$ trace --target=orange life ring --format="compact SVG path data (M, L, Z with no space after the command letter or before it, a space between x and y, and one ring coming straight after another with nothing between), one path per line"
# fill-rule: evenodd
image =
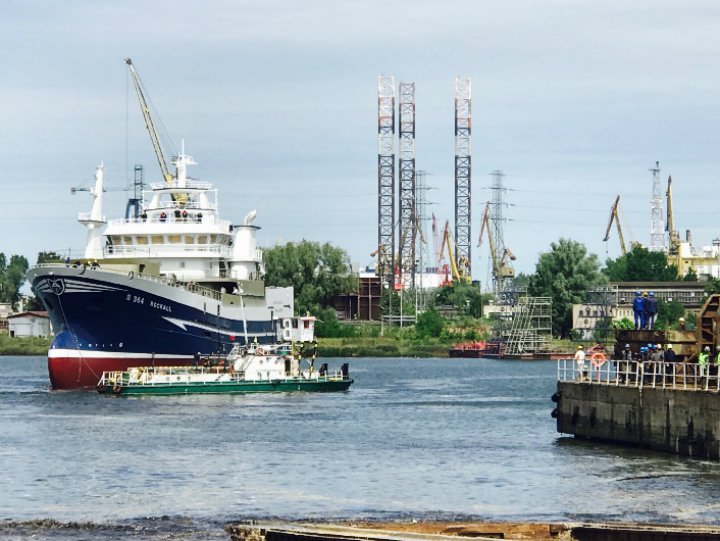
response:
M265 354L264 349L262 347L258 347L256 350L256 354L261 356Z
M594 367L599 368L607 361L606 357L603 353L597 352L591 356L591 363Z

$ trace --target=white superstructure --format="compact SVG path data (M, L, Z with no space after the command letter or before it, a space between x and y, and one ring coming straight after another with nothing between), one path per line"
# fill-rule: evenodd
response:
M95 187L91 192L94 198L91 213L80 215L79 221L88 227L85 258L103 260L107 263L131 260L158 263L160 275L179 281L205 281L214 279L259 280L262 272L262 252L256 247L256 232L259 228L253 225L254 211L247 216L242 225L234 226L229 221L218 218L217 190L209 183L188 178L186 166L195 164L192 157L182 154L173 160L177 175L169 182L151 185L151 189L143 192L142 212L139 217L106 221L102 213L102 166L98 167ZM99 228L107 223L104 232Z

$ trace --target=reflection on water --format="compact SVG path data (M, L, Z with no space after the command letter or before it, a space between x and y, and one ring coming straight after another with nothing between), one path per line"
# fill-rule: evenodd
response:
M718 523L717 496L720 477L715 463L560 437L555 431L550 398L555 389L555 364L551 361L524 362L468 359L350 359L351 372L356 382L347 393L113 398L90 392L49 392L44 358L0 357L0 518L23 520L50 517L60 520L137 525L137 521L165 515L210 525L243 518L286 518L415 517L553 520L608 519Z

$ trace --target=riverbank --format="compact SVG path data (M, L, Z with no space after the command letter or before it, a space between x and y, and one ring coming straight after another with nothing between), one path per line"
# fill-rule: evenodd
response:
M451 345L434 338L419 340L405 340L394 337L354 337L350 338L318 338L318 357L416 357L420 358L437 357L448 357L448 352Z
M15 356L34 355L46 355L52 341L52 337L11 337L7 334L0 334L0 356L7 356L11 355Z
M454 342L449 342L436 338L414 339L400 338L396 336L380 337L322 338L318 338L318 357L398 357L427 358L434 357L447 358ZM46 355L53 337L42 338L38 337L11 337L6 334L0 334L0 355ZM551 351L573 351L575 346L568 341L552 340Z

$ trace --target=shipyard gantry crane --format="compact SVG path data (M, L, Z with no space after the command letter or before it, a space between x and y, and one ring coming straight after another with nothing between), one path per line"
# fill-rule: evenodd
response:
M503 253L499 254L493 238L490 214L490 203L488 202L485 207L481 224L481 228L478 243L478 247L482 245L483 234L487 231L490 253L492 264L492 273L496 286L496 290L502 289L505 282L514 278L514 270L509 262L516 260L516 257L508 247L503 248Z
M618 208L620 200L619 194L611 208L609 221L606 230L604 240L606 243L609 239L610 232L613 222L615 222L617 230L622 256L627 255L627 251L621 226L618 212Z
M158 134L153 121L149 106L142 88L142 85L131 58L126 58L125 62L128 66L130 74L138 99L148 133L165 182L169 185L173 185L175 181L176 177L171 173L166 160ZM173 201L184 204L187 200L187 194L177 193L173 193L172 196Z

